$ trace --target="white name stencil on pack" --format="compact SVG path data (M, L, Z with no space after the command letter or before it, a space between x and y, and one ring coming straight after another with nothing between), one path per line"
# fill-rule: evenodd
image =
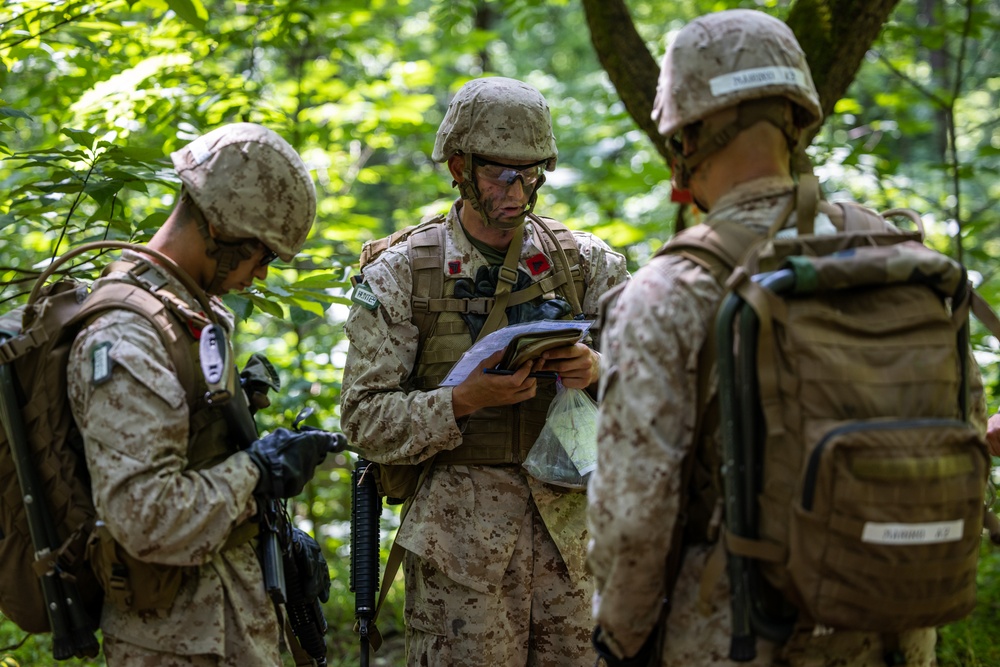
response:
M908 545L941 543L957 541L962 538L964 529L964 522L960 520L950 521L912 524L900 523L877 523L869 522L865 523L862 533L862 541L867 543L891 545Z

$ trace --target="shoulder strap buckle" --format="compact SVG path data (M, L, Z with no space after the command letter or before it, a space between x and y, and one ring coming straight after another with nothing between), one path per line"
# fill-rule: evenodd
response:
M498 280L508 284L512 286L516 284L518 277L518 272L516 268L510 267L504 265L499 267Z

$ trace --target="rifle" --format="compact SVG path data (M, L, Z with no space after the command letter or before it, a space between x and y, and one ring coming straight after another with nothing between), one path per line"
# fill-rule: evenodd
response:
M4 425L11 448L17 476L20 487L36 561L53 559L53 568L40 577L41 586L52 634L53 656L56 660L66 660L70 658L97 657L100 647L94 632L98 625L97 620L88 615L82 603L75 581L70 577L63 577L58 560L54 558L61 545L55 523L49 510L40 477L32 459L27 432L23 420L12 368L7 364L0 364L0 420ZM0 336L0 344L9 337Z
M376 483L377 468L374 464L360 457L352 474L351 562L351 577L350 590L355 593L355 615L357 620L361 646L360 667L368 667L371 637L378 634L373 622L376 609L375 598L378 589L380 541L379 523L382 507L381 498L378 493Z
M291 525L283 501L272 499L259 504L259 522L258 551L266 590L275 605L284 604L291 629L300 645L319 667L326 667L326 645L323 637L328 627L318 600L305 600L304 583L300 575ZM213 324L203 328L200 343L200 355L202 370L209 388L206 399L209 404L220 406L231 429L231 437L235 438L241 448L245 448L258 439L258 431L247 396L262 396L268 387L278 389L281 385L269 362L261 357L257 359L268 371L269 379L243 373L237 386L230 344L222 329ZM316 430L299 424L308 413L303 411L292 426L296 430ZM346 437L337 433L339 450L346 444Z

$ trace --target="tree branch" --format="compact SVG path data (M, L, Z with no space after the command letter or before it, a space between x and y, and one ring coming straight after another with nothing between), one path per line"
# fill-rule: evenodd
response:
M792 7L787 21L805 50L825 115L829 114L852 82L868 50L899 0L797 0ZM650 116L655 95L658 66L636 30L624 0L582 0L592 42L598 57L629 113L663 156L668 157L665 144Z
M658 133L655 122L651 118L659 68L642 39L636 30L624 0L581 0L591 35L591 40L598 58L609 77L624 105L638 126L645 132L664 159L669 159L665 141Z

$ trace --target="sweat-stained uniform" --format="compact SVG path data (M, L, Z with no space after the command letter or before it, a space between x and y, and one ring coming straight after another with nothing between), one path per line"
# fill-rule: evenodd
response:
M609 635L614 647L626 655L635 655L653 628L662 598L665 563L682 496L681 461L692 449L698 409L697 389L699 357L724 292L707 269L675 253L654 257L619 294L608 300L602 334L601 412L598 437L598 464L589 488L588 526L592 536L587 559L596 581L595 620ZM673 595L662 665L672 667L697 667L730 663L730 602L728 578L724 567L709 596L709 609L702 609L699 588L712 544L689 544ZM758 638L756 660L746 665L791 665L795 667L884 667L882 642L878 634L854 632L816 633L796 633L783 648ZM765 233L794 194L791 179L769 178L744 183L718 200L705 222L726 218ZM935 630L931 629L903 633L900 640L909 667L928 667L935 664ZM830 233L838 223L822 216L816 219L816 233ZM712 447L720 447L718 428L707 436ZM717 392L717 375L712 373L708 391Z
M437 464L421 486L395 539L405 553L408 665L592 665L589 646L591 580L584 570L584 495L558 492L531 480L519 465L461 465ZM345 369L341 419L350 440L375 462L413 464L461 446L468 418L454 419L451 388L412 389L411 374L421 364L418 328L412 321L413 274L404 242L389 248L364 269L365 283L380 301L375 310L355 305L345 328L351 344ZM586 292L580 306L589 319L596 315L599 296L627 278L624 258L591 234L575 233ZM458 220L460 200L447 215L445 261L446 278L474 278L487 261L468 239ZM525 260L544 252L534 222L528 220L520 260L521 270L532 275ZM544 279L553 272L551 268L530 276L534 282ZM559 266L553 257L547 258L550 267ZM469 334L464 346L473 344Z
M171 358L155 328L146 318L126 310L112 310L99 316L78 334L68 366L68 390L75 419L82 433L97 515L118 544L138 560L183 569L183 580L172 607L165 610L125 611L106 600L101 622L108 665L230 665L275 667L279 663L279 624L273 606L266 595L253 539L238 539L235 546L226 545L237 527L244 532L256 508L252 495L260 473L245 453L235 453L222 437L208 444L209 452L189 450L189 437L209 426L204 410L193 417ZM160 269L167 282L164 288L200 311L196 301L176 279ZM232 329L232 317L217 299L212 300L213 309L227 328ZM94 382L95 352L106 347L110 368L97 363L98 377ZM198 470L188 467L192 456L202 460ZM109 278L123 278L121 271Z

